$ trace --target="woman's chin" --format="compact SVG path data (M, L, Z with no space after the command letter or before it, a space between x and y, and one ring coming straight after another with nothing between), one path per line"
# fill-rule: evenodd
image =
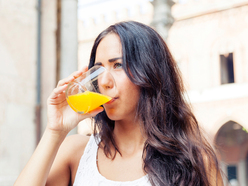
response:
M106 110L105 108L105 111L109 119L114 121L119 120L118 114L116 113L115 109L108 109Z

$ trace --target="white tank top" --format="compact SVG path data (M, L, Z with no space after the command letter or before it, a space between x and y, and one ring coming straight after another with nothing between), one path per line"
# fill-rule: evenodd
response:
M139 179L132 181L124 181L126 182L119 181L115 181L109 180L102 176L99 172L97 166L96 159L97 155L98 145L95 140L93 135L92 134L85 148L84 154L82 155L78 168L76 175L74 185L72 186L151 186L147 175L142 177Z

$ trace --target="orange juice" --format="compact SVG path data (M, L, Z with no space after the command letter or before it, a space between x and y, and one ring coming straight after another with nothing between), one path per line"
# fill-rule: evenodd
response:
M101 105L105 104L106 103L112 99L111 97L97 93L88 91L86 91L86 92L74 95L72 95L68 96L67 101L71 108L75 111L81 113L86 113L95 109Z

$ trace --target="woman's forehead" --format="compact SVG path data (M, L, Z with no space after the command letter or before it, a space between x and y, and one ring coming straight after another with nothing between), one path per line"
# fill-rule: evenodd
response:
M102 39L99 44L96 51L96 61L101 59L104 58L104 59L109 58L109 59L114 58L121 57L122 55L122 47L120 39L118 35L113 33L109 34Z

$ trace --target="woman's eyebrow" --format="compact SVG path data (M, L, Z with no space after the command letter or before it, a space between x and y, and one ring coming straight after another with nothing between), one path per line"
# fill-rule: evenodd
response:
M115 57L117 58L113 58L108 60L109 62L113 62L119 59L123 59L123 57Z
M111 62L109 63L114 62L119 59L123 59L123 57L115 57L117 58L112 58L107 61ZM102 62L97 62L93 65L102 65Z

